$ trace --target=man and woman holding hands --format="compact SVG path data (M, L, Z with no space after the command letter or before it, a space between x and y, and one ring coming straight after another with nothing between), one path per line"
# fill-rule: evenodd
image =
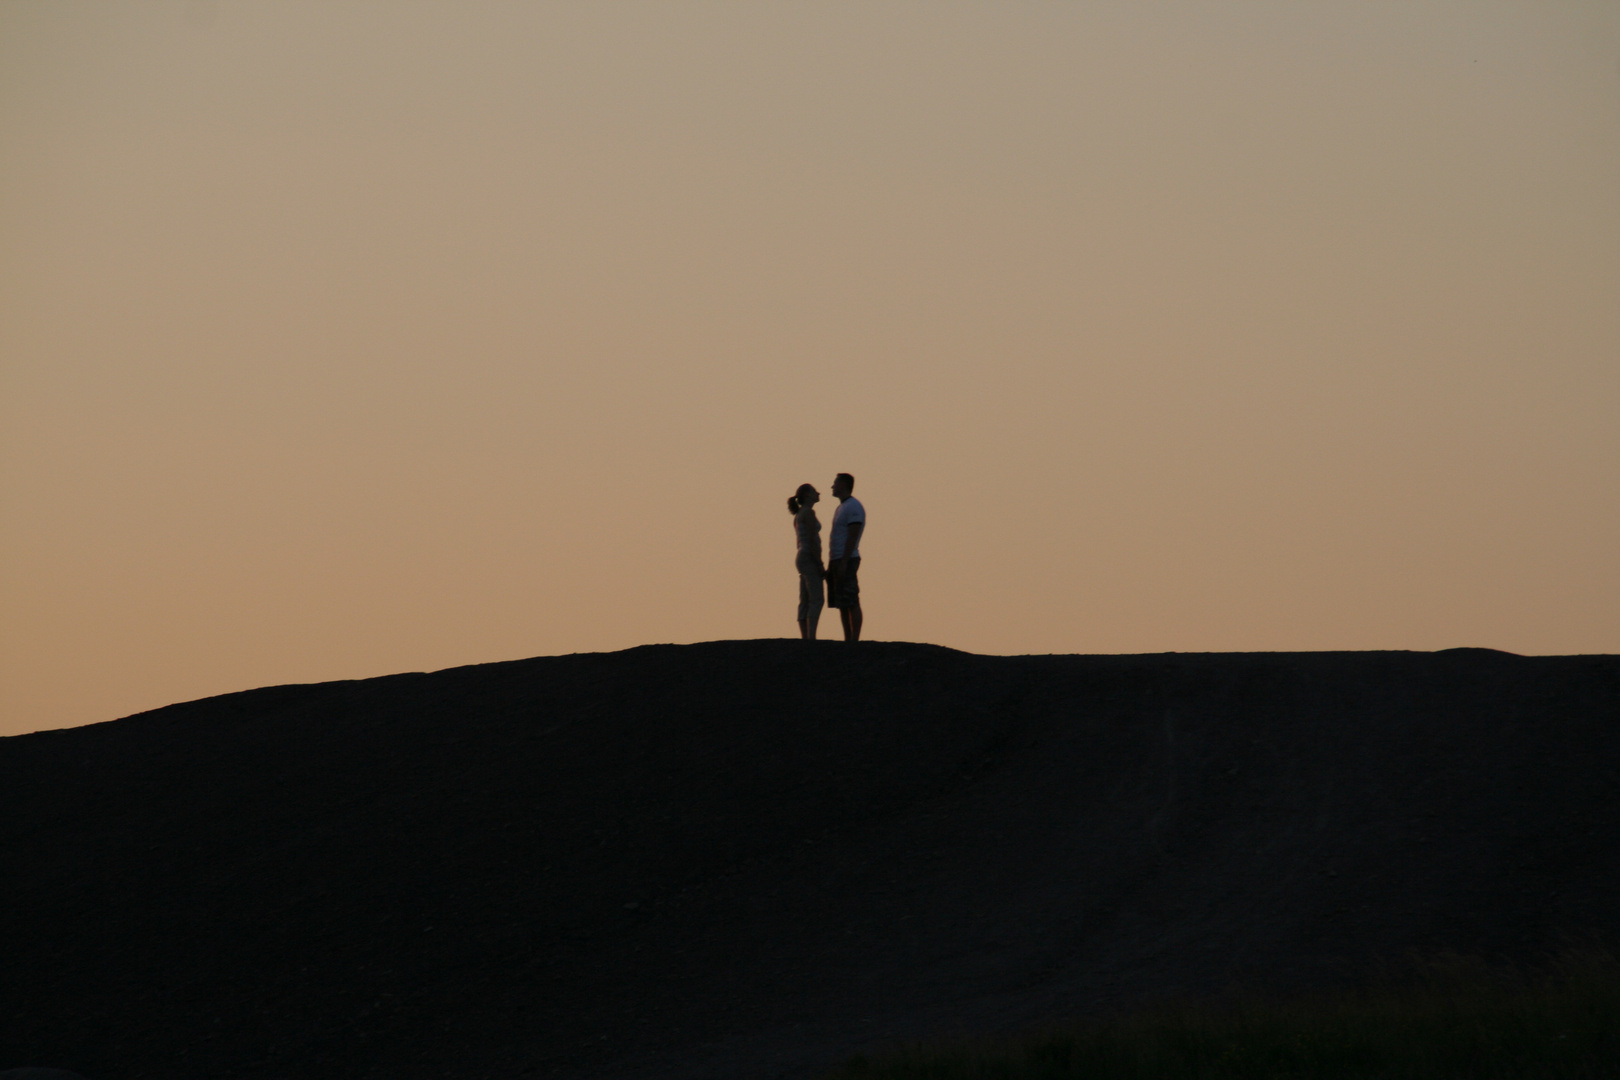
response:
M788 508L793 517L797 546L796 566L800 584L798 618L801 635L807 641L815 640L818 621L823 607L823 584L825 580L827 605L839 609L846 643L859 641L862 621L858 576L860 561L859 544L866 520L863 506L852 494L855 479L848 473L839 473L833 482L832 493L840 503L833 516L829 541L828 561L824 570L822 563L821 524L813 509L821 495L810 483L801 484L794 496L788 498Z

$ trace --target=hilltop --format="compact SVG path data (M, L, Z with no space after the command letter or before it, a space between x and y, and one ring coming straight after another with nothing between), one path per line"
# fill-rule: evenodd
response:
M267 688L182 704L100 725L0 739L0 847L7 865L0 915L0 1066L55 1064L100 1080L134 1077L808 1077L850 1054L906 1039L1000 1029L1240 986L1281 992L1354 982L1379 961L1444 951L1531 962L1571 941L1611 941L1620 925L1620 657L1520 657L1493 652L984 657L916 644L760 640L553 657L351 682Z

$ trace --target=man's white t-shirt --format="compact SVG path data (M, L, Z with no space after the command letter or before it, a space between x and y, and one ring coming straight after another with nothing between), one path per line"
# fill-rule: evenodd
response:
M830 536L829 559L834 560L846 557L845 548L849 525L855 523L863 524L862 535L866 519L863 506L856 498L850 497L841 503L833 514ZM859 544L859 536L853 549L847 553L848 557L855 558L860 557Z

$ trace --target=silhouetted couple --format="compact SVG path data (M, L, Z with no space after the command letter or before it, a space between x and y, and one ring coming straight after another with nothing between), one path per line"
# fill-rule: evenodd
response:
M859 544L866 520L863 505L852 496L854 478L848 473L839 473L832 484L832 493L840 502L832 520L828 562L824 570L822 562L821 525L813 509L821 494L809 483L802 484L786 504L793 515L797 547L796 565L800 583L798 619L802 639L814 641L823 605L823 587L825 582L827 605L840 610L845 642L859 641L862 623L858 576L860 561Z

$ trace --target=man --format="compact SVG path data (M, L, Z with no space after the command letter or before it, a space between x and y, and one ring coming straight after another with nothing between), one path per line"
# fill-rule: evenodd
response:
M846 643L858 642L862 625L862 613L859 597L858 572L861 560L859 546L866 519L863 505L852 496L854 479L849 473L839 473L832 484L832 494L841 502L833 516L830 537L828 569L828 605L839 609Z

